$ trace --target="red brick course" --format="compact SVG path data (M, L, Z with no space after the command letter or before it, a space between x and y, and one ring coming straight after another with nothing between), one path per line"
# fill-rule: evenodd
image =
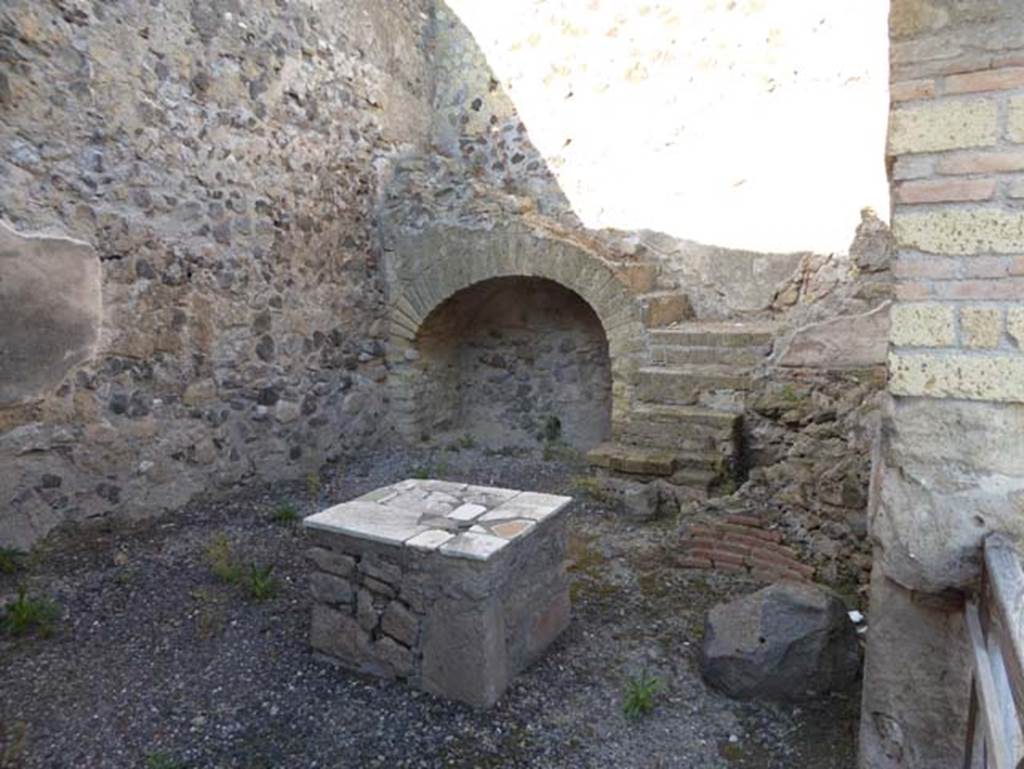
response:
M741 514L732 514L725 517L725 522L731 524L750 527L759 528L762 526L761 520L753 516Z
M973 257L962 267L961 278L997 278L1019 276L1024 276L1024 256L1003 256L1001 257Z
M969 300L988 300L992 301L1017 300L1024 296L1024 278L1017 277L1016 266L1009 266L1011 276L1003 277L1001 272L991 279L939 280L927 283L918 281L899 283L896 287L897 299L909 301L924 299Z
M727 523L716 524L717 531L741 537L750 537L769 542L780 542L782 538L781 533L777 531L767 530L754 526L743 526Z
M948 76L945 80L944 93L949 94L955 94L985 91L993 91L1024 87L1024 67L1005 67L1001 69L991 69Z
M676 563L683 568L723 571L735 573L744 572L759 580L772 581L780 579L809 580L813 578L814 567L801 563L793 549L782 544L781 532L764 528L764 523L758 517L737 514L728 516L720 521L691 524L682 542L682 552Z
M890 97L892 102L900 102L909 100L929 98L934 97L935 93L935 81L930 79L895 82L890 85Z
M936 169L939 174L984 174L1014 172L1024 170L1024 151L1016 150L1007 150L1003 151L979 151L963 152L939 158Z
M1009 277L1000 279L986 280L968 280L939 282L934 285L933 292L936 297L952 299L1017 300L1024 296L1024 278Z
M931 289L929 284L918 282L898 283L895 290L897 299L904 301L910 301L927 298L931 296Z
M897 259L893 269L896 277L900 279L946 279L958 277L960 266L958 261L951 258L939 256L922 256L901 254Z
M896 202L907 204L987 200L994 194L996 183L995 179L948 179L909 181L898 185L895 189Z

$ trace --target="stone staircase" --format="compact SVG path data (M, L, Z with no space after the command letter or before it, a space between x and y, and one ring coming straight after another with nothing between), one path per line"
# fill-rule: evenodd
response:
M753 371L771 352L775 329L771 324L760 322L680 322L670 326L649 329L649 363L637 371L635 399L626 415L612 423L612 439L588 452L588 461L603 476L617 483L646 482L661 478L676 487L682 495L701 498L737 482L742 471L741 461L743 393L751 388Z

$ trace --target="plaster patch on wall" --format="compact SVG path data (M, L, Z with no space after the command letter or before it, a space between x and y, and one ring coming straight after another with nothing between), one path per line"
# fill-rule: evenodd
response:
M101 269L97 254L89 244L61 236L21 234L0 221L0 408L38 399L57 386L73 367L95 354L102 312Z

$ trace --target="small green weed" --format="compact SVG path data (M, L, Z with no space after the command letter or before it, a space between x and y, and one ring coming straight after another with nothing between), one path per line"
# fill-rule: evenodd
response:
M277 584L275 579L272 574L274 566L259 567L251 563L249 572L247 585L250 596L257 601L262 601L272 598L276 592Z
M52 633L53 625L59 614L57 606L48 599L28 596L26 590L22 585L18 592L18 597L12 602L6 605L0 624L5 632L14 636L23 636L34 632L40 637L47 637Z
M546 442L543 449L543 459L546 461L560 461L567 464L579 463L581 457L579 451L572 447L559 441Z
M205 549L206 561L212 572L225 583L241 586L251 598L261 601L271 598L276 592L277 584L272 574L274 565L260 567L252 562L247 571L241 564L233 551L226 535L221 533L214 536Z
M22 560L25 554L18 550L10 548L0 548L0 573L7 574L13 574L23 568Z
M556 416L551 415L547 417L544 423L541 439L547 443L553 443L560 440L562 433L562 425L560 419Z
M732 496L738 489L738 485L735 478L731 475L726 475L717 486L717 494L721 496Z
M786 383L779 392L779 397L784 400L795 403L801 400L801 396L800 395L792 384Z
M617 502L617 498L605 488L604 484L596 477L580 475L573 478L572 483L575 489L599 504L610 506Z
M318 498L322 488L322 482L318 472L310 471L306 477L306 488L308 495L312 498Z
M236 584L241 581L243 574L242 568L238 563L232 550L230 542L224 533L219 533L212 538L205 550L206 561L211 570L219 579L230 584Z
M196 626L199 637L206 640L219 636L223 630L225 619L225 614L222 598L213 592L204 590L198 590L192 593L192 597L197 603L199 608L196 617Z
M432 471L435 478L442 478L448 475L450 471L450 465L447 451L443 451L440 457L433 466Z
M0 769L13 769L21 764L20 760L23 756L28 730L27 722L17 721L12 723L9 729L4 725L0 725L0 765Z
M435 479L443 478L450 473L450 466L448 453L446 450L441 452L440 457L431 463L424 465L419 465L412 470L412 478L420 480Z
M578 532L571 532L568 537L567 545L568 571L597 575L606 571L605 566L608 559L594 543L598 541L596 536L588 536Z
M185 769L185 764L163 751L147 754L146 758L145 769Z
M504 447L492 448L484 448L483 452L486 456L499 457L513 457L522 456L529 452L524 448L516 446L502 446Z
M742 760L744 756L744 752L740 746L726 741L720 741L718 745L718 750L719 756L732 763L738 762Z
M290 524L295 522L299 517L297 509L291 503L285 503L278 506L273 512L271 518L272 521L279 524Z
M457 452L461 450L470 450L476 447L477 443L476 439L471 435L467 433L461 436L447 445L447 450Z
M626 684L623 696L623 713L628 719L637 720L653 712L655 705L655 697L662 688L661 681L649 675L645 669L638 677L630 678Z
M567 543L568 564L567 569L572 576L570 587L570 597L573 602L586 598L602 603L618 595L620 591L613 580L608 579L607 558L596 545L597 537L584 535L578 532L570 532Z

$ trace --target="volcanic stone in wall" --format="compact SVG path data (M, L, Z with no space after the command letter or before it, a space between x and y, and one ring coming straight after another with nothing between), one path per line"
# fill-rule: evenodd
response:
M73 366L92 356L96 345L101 314L101 270L97 255L89 244L62 237L22 235L0 222L0 408L30 401L41 397L58 385Z

